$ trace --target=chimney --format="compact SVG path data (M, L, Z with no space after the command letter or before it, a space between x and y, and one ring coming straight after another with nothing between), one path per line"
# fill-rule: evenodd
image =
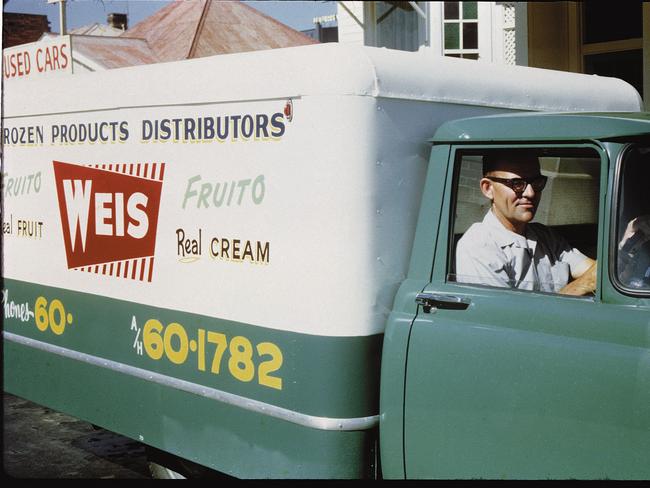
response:
M109 26L125 31L128 29L128 25L127 14L121 13L109 13L107 20Z

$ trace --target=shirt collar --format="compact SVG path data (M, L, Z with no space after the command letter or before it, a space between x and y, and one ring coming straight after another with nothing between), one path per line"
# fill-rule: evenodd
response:
M527 248L528 246L526 237L509 230L502 224L490 208L483 219L483 224L489 227L496 242L502 248L510 246L516 247ZM534 244L530 247L534 248Z

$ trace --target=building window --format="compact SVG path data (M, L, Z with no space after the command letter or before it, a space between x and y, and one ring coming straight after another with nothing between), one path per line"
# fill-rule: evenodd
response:
M614 6L605 2L584 2L582 6L585 21L583 31L583 43L588 44L638 38L642 37L642 1L627 1L618 3Z
M588 74L595 74L620 78L626 81L636 88L639 93L643 93L642 14L642 1L629 1L627 2L618 2L614 8L607 2L583 2L582 7L582 39L583 71Z
M418 14L408 1L379 1L374 3L375 33L375 40L374 44L378 47L383 47L408 51L418 51L420 44L420 37L419 28L420 20Z
M458 57L472 59L479 59L479 51L478 6L478 2L444 2L443 11L443 19L444 39L443 54L447 56Z

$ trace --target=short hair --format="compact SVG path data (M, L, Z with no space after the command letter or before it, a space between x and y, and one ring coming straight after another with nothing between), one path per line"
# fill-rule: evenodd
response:
M486 153L483 157L483 174L484 176L493 171L498 171L506 163L510 165L529 165L533 164L539 166L539 158L537 154L529 150L514 149L512 150L498 150L486 152Z

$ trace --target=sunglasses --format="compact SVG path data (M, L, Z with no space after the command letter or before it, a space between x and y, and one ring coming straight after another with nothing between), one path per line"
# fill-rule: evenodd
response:
M516 193L519 194L523 193L529 184L530 184L534 191L538 192L543 190L547 181L547 176L539 175L532 178L503 178L488 176L484 177L490 180L504 184L510 188Z

